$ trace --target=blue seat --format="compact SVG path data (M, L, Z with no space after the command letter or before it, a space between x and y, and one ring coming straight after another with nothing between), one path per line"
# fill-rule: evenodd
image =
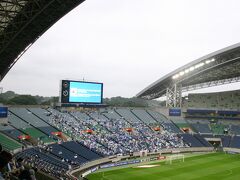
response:
M74 153L68 150L62 146L58 144L53 144L48 146L51 147L52 150L51 151L52 154L54 154L62 159L66 159L65 160L67 159L71 161L77 161L79 165L84 163L88 160L78 155L79 156L75 157L76 153Z
M209 142L205 140L204 137L200 136L202 135L197 134L193 135L195 136L197 140L198 140L206 147L212 147L210 143L207 143Z
M182 136L184 141L190 145L192 147L204 147L204 146L200 141L190 134L181 134L181 136Z
M240 136L235 136L232 138L231 145L229 145L233 148L240 148Z
M88 148L79 143L72 141L70 142L66 142L62 144L62 145L68 149L70 149L75 153L82 156L83 157L89 160L92 160L97 159L102 157L102 156L92 151Z

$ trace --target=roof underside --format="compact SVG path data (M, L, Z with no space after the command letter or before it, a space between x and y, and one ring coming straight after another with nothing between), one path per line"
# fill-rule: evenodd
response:
M67 13L84 1L85 0L1 0L0 3L0 82L3 78L15 63L28 48L49 28L62 17Z
M153 99L158 98L166 94L166 89L171 87L175 84L182 86L182 90L185 91L202 88L223 84L234 82L240 82L240 43L220 50L205 56L194 61L172 72L160 79L155 82L137 94L137 97L148 99ZM195 69L190 71L191 67L195 67Z

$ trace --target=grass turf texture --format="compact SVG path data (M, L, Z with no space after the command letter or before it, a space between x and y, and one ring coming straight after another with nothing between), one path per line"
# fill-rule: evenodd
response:
M130 167L112 170L100 172L98 172L91 174L87 177L90 180L161 180L195 180L240 180L240 155L236 155L220 153L213 153L185 158L185 163L179 160L173 161L172 165L166 164L165 162L155 163L151 164L158 164L161 166L150 168L134 168Z

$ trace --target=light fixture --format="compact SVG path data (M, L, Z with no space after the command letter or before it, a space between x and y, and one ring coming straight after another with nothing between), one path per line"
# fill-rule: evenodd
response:
M178 74L181 76L185 74L185 73L186 72L182 71Z
M209 60L206 60L205 63L208 64L212 61Z
M184 75L192 71L205 65L206 64L208 64L215 61L215 59L213 58L211 59L205 60L205 62L202 62L193 66L190 67L182 71L177 74L176 73L173 77L172 75L172 79L176 79L179 78L179 77Z
M196 68L193 66L188 69L191 71L192 71Z

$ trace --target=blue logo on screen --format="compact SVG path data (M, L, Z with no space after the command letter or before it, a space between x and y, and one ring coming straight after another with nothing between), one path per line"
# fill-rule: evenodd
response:
M169 109L169 116L181 116L181 109Z
M77 82L70 82L70 86L69 93L70 91L69 98L69 102L78 103L101 103L102 101L102 84L98 83Z

